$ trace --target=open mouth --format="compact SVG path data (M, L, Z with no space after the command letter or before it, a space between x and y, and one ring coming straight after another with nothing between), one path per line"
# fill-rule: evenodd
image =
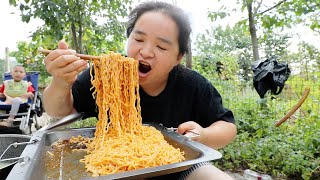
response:
M147 73L151 70L151 66L148 64L143 62L139 62L139 72L143 73Z

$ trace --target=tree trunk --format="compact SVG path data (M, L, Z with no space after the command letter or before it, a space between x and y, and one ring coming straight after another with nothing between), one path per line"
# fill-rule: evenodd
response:
M191 45L191 41L189 41L188 46L188 53L186 55L186 66L191 69L192 69L192 56Z
M305 64L306 80L308 81L309 80L308 71L308 60L307 59L309 58L304 58L306 59Z
M73 22L71 23L71 27L72 41L73 49L77 51L78 53L79 48L78 50L78 46L77 37L75 24Z
M260 59L259 54L258 40L256 32L254 16L255 16L253 12L252 6L252 2L248 2L247 8L248 12L249 22L249 29L251 37L252 45L253 55L254 61L258 60Z
M78 38L79 52L79 53L83 54L84 51L82 45L82 31L83 33L81 22L79 25L79 29L78 34L79 34Z

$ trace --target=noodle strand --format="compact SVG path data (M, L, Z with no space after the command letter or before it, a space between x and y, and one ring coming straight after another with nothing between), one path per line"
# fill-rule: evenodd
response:
M150 126L143 126L142 122L141 113L139 90L138 61L131 58L124 57L117 53L110 52L108 55L102 55L100 60L93 60L90 71L92 84L95 89L94 94L99 111L95 135L92 141L85 140L87 147L87 155L80 161L85 163L85 168L95 176L105 175L132 170L157 166L184 161L184 152L177 148L175 148L167 142L161 132ZM94 70L94 79L92 76L92 67Z

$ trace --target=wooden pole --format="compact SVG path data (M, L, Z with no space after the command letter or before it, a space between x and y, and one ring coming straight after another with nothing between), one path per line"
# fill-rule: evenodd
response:
M308 96L310 91L310 88L305 88L303 95L296 105L281 119L275 123L275 126L278 127L289 118L290 118L290 116L294 114L294 113L304 102Z
M5 71L8 72L10 71L9 54L9 49L7 46L5 49Z

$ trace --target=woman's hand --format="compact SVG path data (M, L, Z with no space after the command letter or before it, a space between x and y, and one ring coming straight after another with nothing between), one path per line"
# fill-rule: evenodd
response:
M202 127L197 123L193 121L190 121L180 124L177 130L178 133L181 134L185 135L187 137L193 137L190 139L197 141L198 136L193 136L196 134L200 136L201 136L203 129L203 127Z
M204 128L195 122L191 121L180 124L178 128L177 132L181 134L185 134L187 136L194 136L194 132L195 133L199 134L199 136L192 137L191 139L206 145L214 149L219 149L225 147L235 139L237 133L237 129L235 125L235 124L221 120L220 120L213 123L209 126Z
M87 68L87 63L86 61L79 58L79 57L75 56L76 52L74 50L68 49L68 45L63 41L58 42L58 49L57 49L53 51L45 57L44 62L46 66L47 71L53 76L53 80L52 82L56 86L71 88L72 84L75 82L76 78L77 75L83 70Z
M43 99L44 107L47 113L52 117L57 118L61 118L76 111L73 106L73 97L71 92L72 86L74 83L78 74L83 70L87 68L87 62L81 59L75 55L77 53L73 50L69 49L67 45L64 41L60 41L57 49L48 54L44 60L47 70L53 77L52 81L46 88L43 92Z

